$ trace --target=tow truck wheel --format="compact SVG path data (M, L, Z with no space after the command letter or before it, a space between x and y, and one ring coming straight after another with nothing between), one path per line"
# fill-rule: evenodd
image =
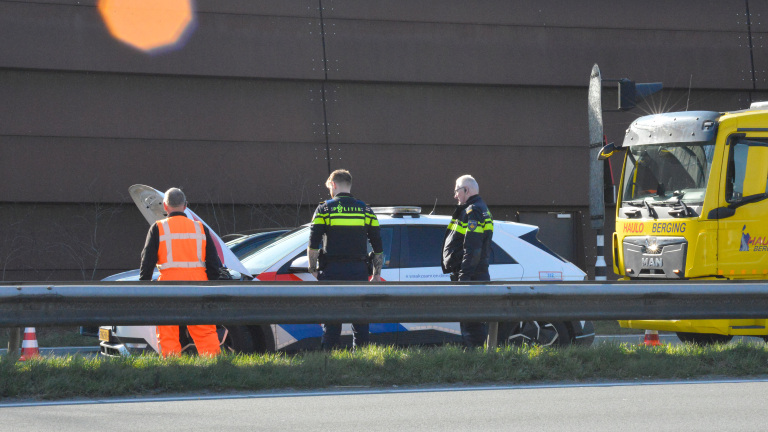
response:
M562 322L528 321L522 322L499 322L498 339L499 345L509 344L507 345L555 346L566 346L570 344L570 336L566 325Z
M727 343L732 339L733 335L728 335L704 333L699 333L677 332L676 334L681 341L685 343L690 343L698 345L702 345L723 344Z

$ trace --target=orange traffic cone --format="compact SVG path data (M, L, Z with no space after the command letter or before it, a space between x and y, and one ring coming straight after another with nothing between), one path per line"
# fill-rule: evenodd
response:
M659 338L659 336L658 331L654 330L646 330L645 333L644 340L644 344L650 346L657 346L661 345Z
M21 355L18 361L24 361L39 355L38 343L36 337L36 332L34 327L26 327L24 332L24 336L22 344Z

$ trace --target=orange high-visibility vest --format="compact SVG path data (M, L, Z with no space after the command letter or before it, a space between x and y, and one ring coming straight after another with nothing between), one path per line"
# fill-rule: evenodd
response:
M184 216L174 216L157 222L159 233L159 244L157 265L160 272L159 280L198 281L208 280L206 272L205 261L206 239L202 223L198 221L194 221Z

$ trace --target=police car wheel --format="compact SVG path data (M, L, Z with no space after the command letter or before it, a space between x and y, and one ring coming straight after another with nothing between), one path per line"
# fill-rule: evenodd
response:
M525 321L521 322L503 322L499 323L498 343L501 345L505 344L518 346L522 345L537 346L566 346L570 344L570 336L567 326L562 322Z
M221 343L220 345L222 353L243 353L248 354L254 352L254 344L250 332L246 326L226 326L220 325L216 327Z
M724 344L729 342L734 337L731 335L727 335L704 333L699 333L677 332L676 334L681 341L685 343L690 343L698 345Z

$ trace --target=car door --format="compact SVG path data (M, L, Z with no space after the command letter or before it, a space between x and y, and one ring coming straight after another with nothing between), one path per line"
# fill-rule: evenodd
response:
M402 243L400 261L400 280L406 282L431 281L450 281L450 275L443 274L441 265L443 242L446 227L441 225L427 224L419 224L417 220L406 219L406 224L401 235Z
M382 271L382 279L386 281L400 281L400 268L401 228L399 225L388 224L386 225L381 225L380 229L383 247L384 261ZM372 249L369 243L368 248L369 253Z
M450 281L450 275L443 274L441 265L443 244L446 227L442 225L430 224L422 224L416 219L407 222L406 229L402 236L400 280L405 281ZM499 233L493 241L489 258L489 272L492 280L499 280L510 281L521 280L523 273L523 268L513 256L515 242L507 238L507 234Z
M382 273L382 279L386 281L399 281L400 231L399 226L393 225L383 225L381 228L381 234L384 258ZM276 272L276 280L305 280L310 281L317 280L306 271L308 263L306 244L303 244L300 248L292 253L289 258L279 261L279 265L274 267L279 267ZM369 242L367 249L369 253L373 250Z
M450 275L443 274L441 266L442 252L442 247L446 226L425 224L418 219L404 218L406 224L402 226L401 240L400 271L400 280L406 282L421 282L450 281ZM452 342L461 343L459 323L455 322L428 322L426 323L401 323L403 330L398 336L398 344L438 344Z

